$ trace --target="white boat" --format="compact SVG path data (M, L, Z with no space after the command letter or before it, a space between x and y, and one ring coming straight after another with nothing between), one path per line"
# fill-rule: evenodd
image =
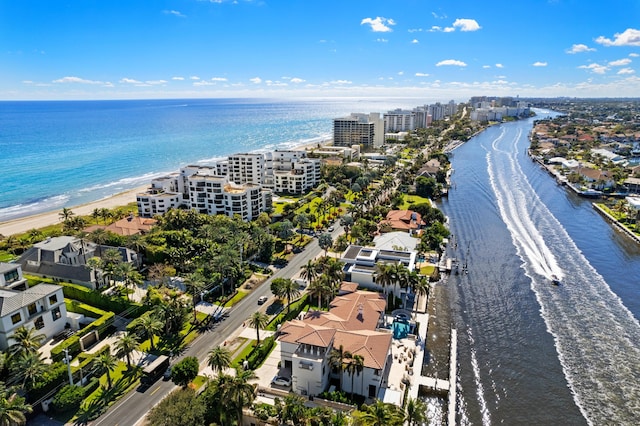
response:
M555 275L551 275L550 279L551 279L552 284L556 285L560 285L561 283L560 279Z

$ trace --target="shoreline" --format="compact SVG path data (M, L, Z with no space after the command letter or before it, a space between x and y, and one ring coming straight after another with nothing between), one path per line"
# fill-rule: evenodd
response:
M6 237L27 232L32 229L36 229L60 223L59 214L62 208L52 211L40 213L6 221L0 223L0 234ZM150 186L146 184L102 199L71 207L67 207L74 213L79 216L89 215L97 208L106 208L111 209L123 206L136 201L136 193L143 192Z
M27 232L32 229L36 229L60 223L59 214L63 207L59 208L60 209L39 213L5 221L0 221L0 236L6 237ZM95 208L107 208L111 209L123 206L136 201L136 194L147 190L152 182L147 183L147 184L128 190L94 201L70 207L67 207L79 216L90 215ZM315 142L307 142L288 149L299 151L308 151L317 149L318 145L327 146L333 144L333 139L329 137Z

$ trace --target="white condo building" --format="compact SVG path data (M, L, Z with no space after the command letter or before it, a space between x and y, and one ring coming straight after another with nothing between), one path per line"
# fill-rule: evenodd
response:
M343 146L350 147L353 145L362 145L366 146L379 147L384 144L384 120L379 113L361 114L363 113L352 113L350 116L342 118L335 118L333 121L333 142L334 146Z

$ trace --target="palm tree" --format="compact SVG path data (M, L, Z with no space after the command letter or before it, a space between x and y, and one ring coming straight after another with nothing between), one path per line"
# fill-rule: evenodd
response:
M374 404L370 405L364 405L361 411L352 413L359 423L364 426L399 426L403 424L404 418L403 414L398 406L388 403L383 403L382 401L376 400Z
M411 426L415 425L424 424L428 421L426 414L427 408L425 403L421 400L417 399L409 398L406 404L405 413L405 421Z
M360 375L364 368L364 358L360 355L352 355L351 353L347 352L345 356L346 361L344 369L351 378L351 399L353 399L354 391L354 378L356 374Z
M118 357L125 356L127 363L129 369L131 366L131 354L135 351L139 349L139 344L136 336L128 332L123 334L122 334L120 338L116 341L115 345L117 352Z
M214 373L220 373L231 365L231 353L229 349L221 346L216 346L209 351L207 360L208 364L212 369Z
M376 266L375 278L375 282L382 287L386 299L387 293L387 288L392 282L392 271L389 264L383 263L378 263Z
M45 365L38 352L23 352L20 356L12 361L11 365L12 377L9 379L16 379L22 376L22 383L21 385L23 389L26 389L27 382L31 387L34 385L42 378L48 367Z
M98 357L94 359L94 364L100 373L105 373L107 377L108 386L109 390L112 386L111 372L115 370L117 366L118 360L111 354L110 350L104 350Z
M235 410L237 425L243 424L243 408L251 406L256 396L256 386L248 382L251 380L257 378L253 370L248 370L236 369L236 375L232 380L226 383L223 393L225 397L224 400L231 404L231 409Z
M147 314L140 317L136 320L136 330L144 333L149 338L151 351L155 350L154 340L157 335L162 332L163 328L163 323L156 317L152 314Z
M323 249L325 253L325 257L326 257L328 253L328 249L333 245L333 241L332 236L328 233L324 233L320 235L318 239L318 243L321 249Z
M287 313L291 312L290 311L290 305L291 299L299 296L300 294L299 286L295 282L290 279L286 278L274 278L271 283L271 292L279 298L286 298L287 302Z
M321 301L323 297L331 293L331 290L329 280L326 275L322 275L320 278L310 283L307 290L311 296L317 296L318 300L318 308L322 307Z
M259 346L260 342L260 328L264 328L269 322L269 317L265 314L259 311L255 311L250 317L248 321L249 325L250 326L256 329L257 338L257 342L256 346Z
M318 277L317 264L310 258L305 266L304 264L301 268L300 277L306 280L310 284Z
M28 328L23 325L15 330L14 334L9 337L16 342L9 347L9 353L11 357L18 356L25 354L32 354L37 353L38 348L40 347L45 338L45 334L39 334L35 328Z
M103 274L108 280L108 284L111 284L111 278L115 275L116 267L118 264L122 262L122 256L119 250L114 248L109 248L101 255Z
M130 284L134 292L136 286L142 283L142 276L135 268L131 263L127 262L120 262L116 267L114 272L123 282L126 289Z
M66 223L70 221L73 216L75 216L75 213L70 209L65 207L62 210L58 215L61 221L66 224Z
M32 406L26 403L24 398L17 395L11 388L7 388L4 383L0 382L0 425L4 426L21 425L26 424L26 413L31 413L33 410Z
M339 389L342 390L342 373L345 366L344 359L351 357L351 352L345 351L343 345L340 345L338 349L332 348L330 355L329 362L334 371L337 371L339 375Z
M194 319L193 317L194 322L197 320L196 299L205 288L206 284L205 278L201 272L197 271L188 275L185 280L188 290L191 292L192 296L193 311Z

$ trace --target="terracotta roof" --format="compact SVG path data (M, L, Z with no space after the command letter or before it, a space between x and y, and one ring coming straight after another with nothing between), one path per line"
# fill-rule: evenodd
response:
M157 220L150 218L144 218L137 216L130 216L119 220L107 226L101 225L93 225L85 229L86 232L91 232L96 229L104 229L119 235L126 236L147 233L157 222Z
M279 331L279 340L290 343L308 344L321 347L329 347L336 332L336 330L329 328L310 324L304 321L298 320L291 320L282 325Z
M383 369L392 337L391 333L363 330L355 332L343 331L338 331L335 336L334 343L335 348L342 345L344 350L349 352L353 355L359 355L363 357L365 366L374 369Z
M399 229L403 230L416 229L420 227L426 225L422 218L421 214L410 210L393 210L388 212L385 222L390 224L393 229ZM414 220L411 220L413 216Z

